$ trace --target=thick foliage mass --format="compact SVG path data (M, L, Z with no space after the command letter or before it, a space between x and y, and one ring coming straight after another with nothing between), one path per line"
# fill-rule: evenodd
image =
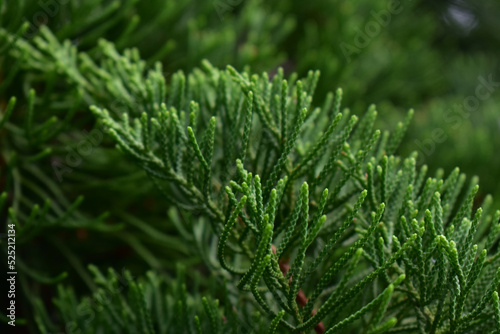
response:
M372 105L359 117L343 106L343 89L322 93L319 103L313 98L320 79L320 71L286 75L282 67L262 74L229 66L221 68L198 56L210 56L224 39L195 36L196 22L188 25L191 38L200 38L201 45L188 39L188 47L164 43L160 51L144 45L144 57L132 46L183 10L207 11L205 7L194 9L186 2L164 6L151 25L141 25L138 15L128 23L128 12L134 8L142 15L147 15L135 1L104 3L95 0L90 6L103 6L92 15L74 24L59 20L57 33L43 25L32 38L29 24L19 25L16 17L4 13L24 12L20 1L18 7L0 5L2 57L13 65L0 87L3 94L20 84L25 95L0 101L1 174L0 217L16 229L18 275L26 312L18 324L26 323L34 333L245 333L249 332L290 333L487 333L500 331L500 308L498 289L500 282L500 211L494 211L491 195L478 201L478 178L469 179L456 168L446 176L441 169L430 177L427 166L417 165L418 152L402 157L395 154L411 121L413 110L391 132L377 130L377 107ZM190 70L166 73L161 61L171 51L186 64L170 64L170 69L200 65ZM111 252L117 259L107 271L88 263L98 263L102 255ZM285 34L290 27L277 24L284 18L278 17L265 29L276 29ZM196 46L201 48L193 58L183 59L182 49ZM255 47L269 53L264 59L275 52L269 40ZM52 301L44 297L44 288L57 283ZM234 64L259 63L258 57L242 58ZM66 6L70 18L85 4ZM250 48L260 39L249 36L242 48ZM82 283L92 290L93 294L81 297ZM50 266L46 266L49 257L65 260ZM109 34L115 42L97 38ZM6 254L7 245L2 239L0 245ZM267 67L279 64L273 57ZM127 259L132 252L140 258Z

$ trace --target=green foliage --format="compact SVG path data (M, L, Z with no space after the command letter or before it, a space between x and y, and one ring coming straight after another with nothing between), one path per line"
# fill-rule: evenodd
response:
M94 1L63 6L34 36L28 36L29 24L21 25L21 15L33 15L24 1L15 5L0 3L2 63L12 62L12 69L0 85L1 184L0 217L16 228L18 282L23 292L23 315L31 331L46 333L233 333L246 332L479 333L500 331L498 288L500 281L500 211L494 211L491 196L479 201L477 179L473 177L465 187L466 177L456 168L446 177L441 169L431 176L416 151L402 157L396 154L415 112L411 110L392 132L378 130L378 107L370 104L364 115L356 116L341 104L360 106L367 102L353 102L365 89L380 73L365 72L366 79L357 78L353 67L344 69L329 48L311 47L331 35L319 31L340 23L355 9L343 4L335 20L294 20L259 8L304 10L305 4L293 1L270 4L249 0L237 18L230 15L214 29L211 5L196 6L184 1L156 3ZM295 23L306 32L302 43L285 48L300 74L286 74L282 67L277 45L298 33L289 32ZM391 79L377 88L412 103L439 86L436 79L414 96L410 85L397 94ZM325 82L335 76L343 80L355 78L348 100L340 87L333 93ZM124 247L136 257L99 263L101 255ZM352 34L364 15L356 14L336 38L339 42ZM439 66L434 51L423 48L421 63ZM51 302L43 298L42 287L58 292ZM367 50L358 56L367 63L375 55ZM397 63L399 73L413 73L406 64ZM242 50L241 55L225 57L226 50ZM197 19L177 23L180 13ZM304 71L315 65L322 67L323 79L318 71ZM372 8L364 1L358 1L362 11ZM201 58L215 59L222 53L219 65ZM394 33L404 17L395 17ZM47 267L48 259L64 259ZM239 34L249 35L237 46ZM2 239L0 246L5 254L8 246ZM258 39L257 27L267 34ZM415 42L410 50L418 50L421 44ZM91 146L86 155L83 142ZM151 41L163 44L159 50ZM261 73L250 68L269 69ZM405 37L413 28L401 32Z

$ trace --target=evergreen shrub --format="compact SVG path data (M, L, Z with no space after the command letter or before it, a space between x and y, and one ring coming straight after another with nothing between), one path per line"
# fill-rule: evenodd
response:
M418 151L401 156L397 151L414 116L413 109L391 131L378 129L378 108L373 104L357 116L342 101L351 93L340 88L333 91L320 80L320 71L311 70L302 75L284 71L272 38L261 40L250 34L237 55L226 62L236 66L210 63L224 47L235 50L236 34L261 24L258 2L249 1L245 22L232 32L233 16L225 16L219 27L203 19L213 7L181 1L145 5L139 1L59 3L48 23L35 28L20 18L36 14L32 6L0 2L0 74L0 217L4 231L15 229L16 251L16 326L9 325L8 311L0 313L8 333L24 329L36 333L500 333L500 304L497 290L500 283L500 216L491 196L478 196L478 177L467 178L457 167L447 174L441 169L431 175L426 165L417 164ZM284 40L296 22L278 14L264 25L267 32L275 30L277 40ZM148 35L163 45L159 50L142 40ZM161 26L172 28L172 42L166 41ZM2 254L7 258L7 239L1 238ZM175 24L183 14L196 20ZM272 70L257 72L244 63ZM178 60L167 66L162 63L168 56ZM214 30L212 39L199 35ZM350 95L348 102L362 98ZM264 53L252 54L253 47ZM153 22L140 21L149 16ZM78 11L92 13L84 17Z

